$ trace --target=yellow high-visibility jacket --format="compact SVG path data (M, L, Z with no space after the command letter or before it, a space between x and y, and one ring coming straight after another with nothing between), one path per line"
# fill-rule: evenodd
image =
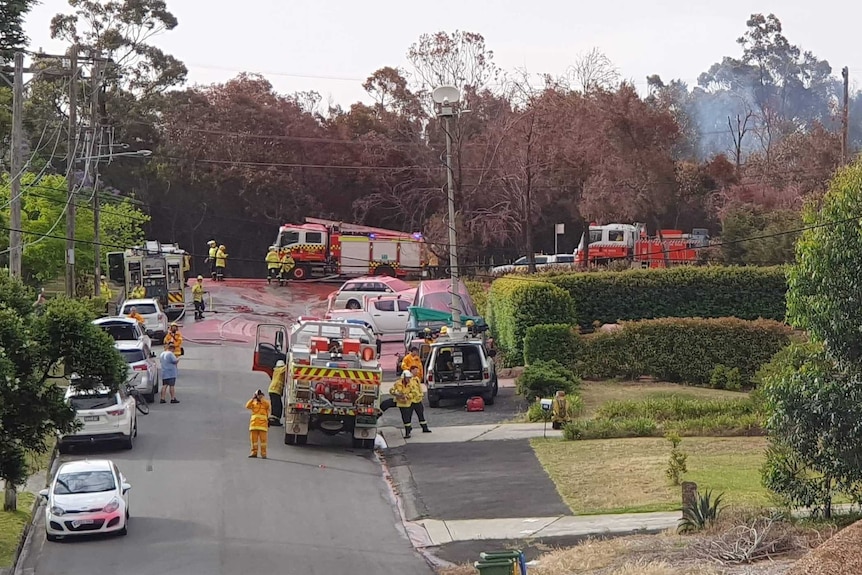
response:
M421 379L423 376L423 370L422 361L419 357L415 357L411 354L407 354L403 359L401 363L401 370L411 370L414 366L418 368L418 377Z
M265 260L267 264L267 269L279 269L281 266L281 262L277 252L275 251L269 251L266 256Z
M285 384L286 366L279 367L274 367L273 374L270 386L267 393L274 393L278 395L283 394Z
M250 418L249 431L255 430L268 431L268 421L270 413L270 402L262 397L260 400L250 399L246 405L246 409L251 410L252 413Z
M228 255L224 250L218 249L215 256L216 260L216 267L226 267L226 260Z

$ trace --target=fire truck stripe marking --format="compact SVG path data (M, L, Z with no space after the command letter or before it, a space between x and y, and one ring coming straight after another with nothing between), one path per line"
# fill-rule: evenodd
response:
M169 302L176 303L182 303L184 298L182 293L174 292L172 292L168 294L168 298Z

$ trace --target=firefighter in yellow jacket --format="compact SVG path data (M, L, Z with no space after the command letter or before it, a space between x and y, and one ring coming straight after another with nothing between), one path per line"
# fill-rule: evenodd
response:
M283 286L295 266L295 261L292 257L291 250L284 250L280 256L281 268L279 275L279 284Z
M226 262L228 255L226 251L226 246L222 244L218 248L216 252L215 258L216 276L217 281L224 281Z
M417 347L413 346L409 348L409 352L403 359L401 363L401 370L411 371L415 366L418 370L417 376L421 383L423 376L423 367L421 358Z
M251 411L249 427L251 446L251 451L249 458L257 458L259 450L261 458L267 459L268 422L270 411L270 403L265 397L262 391L258 389L250 400L246 403L246 409Z
M215 280L217 279L216 261L216 255L218 250L217 246L217 242L214 240L210 240L208 243L208 256L204 262L210 264L211 274L212 279Z
M283 396L285 384L286 372L286 365L284 360L278 360L274 368L270 386L268 390L271 403L271 414L269 418L269 424L272 426L281 426L281 420L283 409Z
M390 389L390 394L394 396L396 405L400 410L405 432L404 438L410 438L412 431L412 413L416 413L423 431L427 433L431 433L424 416L424 407L422 403L423 395L419 379L416 375L417 371L415 367L412 371L408 370L403 370L401 379Z
M271 245L265 258L267 266L267 281L270 285L272 281L278 275L282 266L280 258L276 247Z

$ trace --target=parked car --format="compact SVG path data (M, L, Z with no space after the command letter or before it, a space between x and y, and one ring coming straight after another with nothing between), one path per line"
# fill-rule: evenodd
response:
M329 296L329 311L341 309L361 309L364 296L392 295L413 289L411 285L399 278L380 276L367 276L348 280L336 291Z
M149 298L143 299L132 299L124 301L119 311L118 315L125 316L129 314L132 307L136 308L137 312L144 318L146 332L152 332L151 336L157 343L161 343L168 330L168 320L166 315L157 299Z
M121 536L126 535L129 516L129 492L131 486L114 462L105 459L72 461L61 464L49 487L38 494L46 500L45 513L46 539L52 542L64 537L102 533L115 533Z
M534 255L537 270L552 268L556 267L565 268L574 268L576 263L575 258L575 254L555 254L551 255L539 254ZM497 266L491 269L491 273L495 275L499 275L516 272L523 272L528 270L528 260L527 256L523 256L511 264Z
M381 339L393 336L398 340L403 339L408 319L411 301L399 295L393 296L365 296L362 309L352 310L334 310L326 313L325 319L359 320L368 325Z
M70 385L66 390L65 399L75 411L78 420L82 423L82 427L74 433L60 437L58 441L58 450L65 454L71 445L91 444L103 442L121 442L126 449L132 449L137 432L137 414L135 400L123 390L111 391L104 387L91 390L83 390Z
M150 337L136 320L130 318L120 317L106 317L94 320L92 323L100 328L107 333L117 342L144 342L149 348L153 345Z
M451 280L446 279L422 281L416 291L411 307L428 308L443 312L451 312ZM405 348L409 348L416 338L421 338L423 330L427 327L435 331L449 322L423 321L418 321L413 315L409 314L405 334ZM459 279L456 299L459 310L465 316L476 317L480 315L464 283Z
M122 341L115 343L115 347L123 357L129 366L129 375L135 377L135 388L139 390L148 403L152 403L158 393L160 385L160 373L159 364L156 355L144 341Z
M498 381L493 358L495 352L487 350L480 340L453 341L439 341L431 345L431 351L426 364L425 381L427 388L427 395L430 407L439 407L440 401L446 399L464 399L474 396L482 396L486 405L493 405L498 392Z

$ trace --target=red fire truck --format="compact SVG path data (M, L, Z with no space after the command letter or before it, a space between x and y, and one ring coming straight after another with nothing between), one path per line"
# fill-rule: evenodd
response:
M641 223L629 224L614 223L603 225L591 223L589 229L589 245L588 256L590 265L604 265L615 260L626 260L632 263L632 267L652 268L665 267L667 261L671 265L696 264L701 249L709 245L708 229L694 228L690 234L677 230L661 229L661 238L649 236L645 225ZM584 243L585 239L582 235L579 246L575 251L576 261L578 265L585 265Z
M285 224L280 227L274 245L281 249L289 250L296 264L291 273L292 279L303 280L315 277L356 277L368 275L379 275L403 277L420 277L427 262L424 238L421 233L408 233L315 218L306 218L304 224Z

